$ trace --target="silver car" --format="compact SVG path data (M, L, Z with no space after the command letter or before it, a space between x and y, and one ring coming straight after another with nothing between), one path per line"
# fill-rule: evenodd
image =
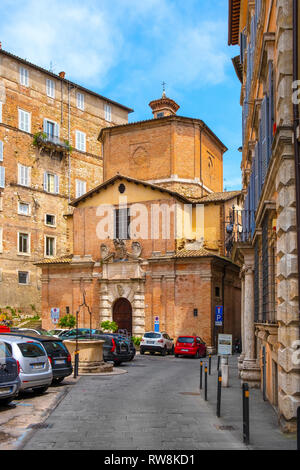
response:
M11 336L6 334L4 335L0 335L0 340L2 340L6 343L11 346L12 355L18 362L20 370L19 375L21 383L20 390L32 389L39 393L45 392L51 383L53 378L51 365L46 352L43 346L38 340L26 338L21 336Z

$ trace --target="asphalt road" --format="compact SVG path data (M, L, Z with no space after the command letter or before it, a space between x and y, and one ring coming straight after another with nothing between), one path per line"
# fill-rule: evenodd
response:
M82 377L48 418L43 429L39 429L25 445L24 449L68 449L73 450L84 449L124 450L160 450L247 449L242 443L240 434L219 427L220 423L214 411L199 393L199 360L183 358L138 355L132 363L123 364L123 368L129 370L127 374L110 377ZM216 394L214 379L214 388L210 393Z

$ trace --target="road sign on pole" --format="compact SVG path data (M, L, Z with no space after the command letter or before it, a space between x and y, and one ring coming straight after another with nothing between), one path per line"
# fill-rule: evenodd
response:
M215 326L222 326L223 324L223 306L216 306L215 313Z
M60 315L60 309L58 308L51 308L51 318L53 323L56 324L58 323Z
M159 332L160 325L159 321L159 317L157 316L156 315L154 322L154 330L155 332Z

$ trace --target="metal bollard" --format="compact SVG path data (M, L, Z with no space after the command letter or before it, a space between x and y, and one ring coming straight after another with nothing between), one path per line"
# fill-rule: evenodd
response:
M221 418L220 417L221 409L221 399L222 381L222 373L220 370L218 373L217 396L217 417Z
M74 378L77 378L78 376L79 360L79 351L75 351L74 356Z
M247 445L249 444L250 438L250 432L249 427L250 429L249 422L249 388L247 383L244 383L242 387L243 395L243 442Z
M211 375L211 354L209 354L209 375Z
M208 370L207 368L207 364L206 362L204 371L205 381L205 395L204 397L206 402L207 400L207 374Z
M220 367L220 355L218 355L217 366L217 371L219 371Z
M202 388L203 372L203 361L200 361L200 391Z
M300 407L298 407L297 412L297 449L299 452L300 448Z

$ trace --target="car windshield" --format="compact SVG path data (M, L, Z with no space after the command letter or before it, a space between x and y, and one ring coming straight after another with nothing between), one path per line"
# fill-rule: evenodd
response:
M55 356L67 355L68 353L67 349L61 341L44 341L43 344L48 354Z
M181 343L194 343L194 338L186 337L180 337L179 339L178 337L178 342Z
M28 342L26 343L22 343L18 344L18 346L23 356L29 358L33 358L43 356L45 356L45 352L43 348L40 344L32 342Z
M161 334L157 333L149 332L151 333L145 333L144 337L147 338L160 338L161 336Z

